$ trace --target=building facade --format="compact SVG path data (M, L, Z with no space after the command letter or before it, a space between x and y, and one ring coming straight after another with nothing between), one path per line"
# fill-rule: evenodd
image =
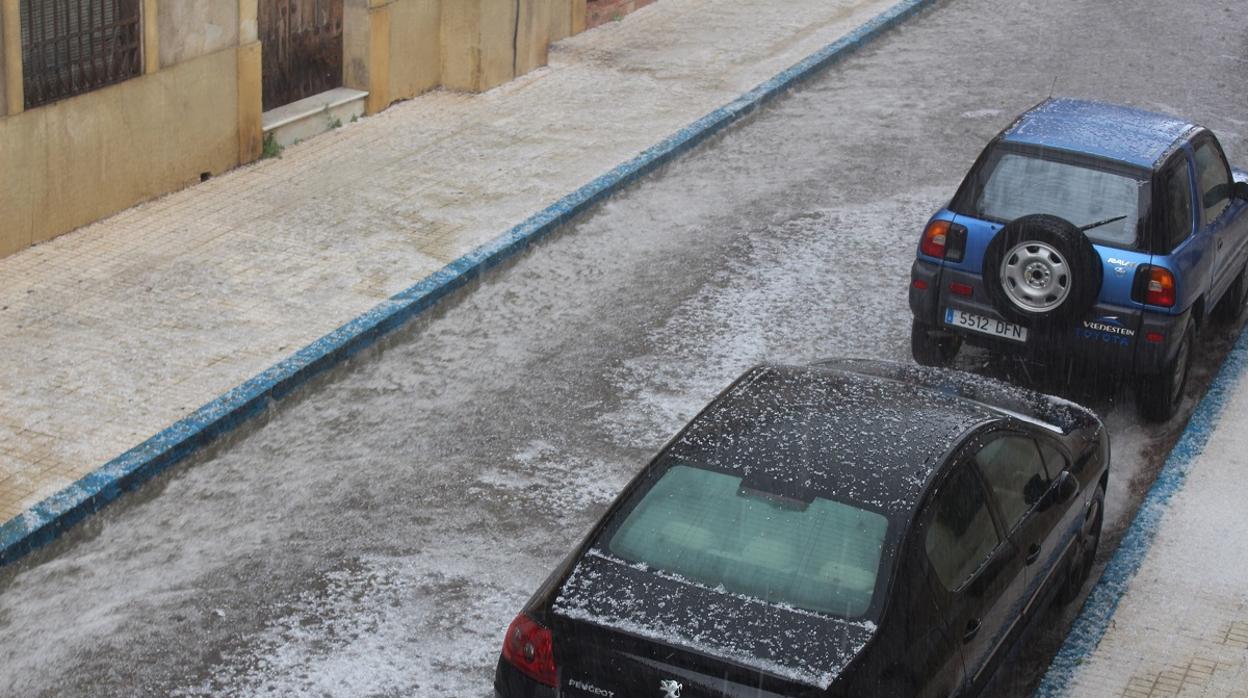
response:
M264 147L266 124L278 110L294 111L335 90L358 102L360 113L372 114L395 102L438 87L474 92L486 90L545 64L549 43L586 28L586 0L0 0L0 257L260 157Z

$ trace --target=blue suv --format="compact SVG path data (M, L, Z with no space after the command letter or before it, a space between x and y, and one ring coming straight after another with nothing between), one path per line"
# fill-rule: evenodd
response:
M1126 107L1073 99L1050 99L1027 111L986 146L949 204L932 217L921 235L908 294L913 316L911 344L915 361L926 366L951 364L963 342L1042 360L1071 359L1140 377L1138 403L1146 419L1169 420L1183 398L1195 335L1209 317L1236 320L1248 297L1248 172L1230 168L1215 134L1188 121Z

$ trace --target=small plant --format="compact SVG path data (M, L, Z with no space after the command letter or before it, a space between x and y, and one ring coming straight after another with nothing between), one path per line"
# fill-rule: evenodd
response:
M280 157L285 147L276 142L274 132L269 132L264 135L262 145L261 159L266 159Z
M327 124L330 129L336 129L341 127L342 123L340 118L333 116L330 112L330 108L327 103L323 108L323 112L327 121Z
M359 116L358 114L352 114L352 115L350 122L355 124L358 120Z

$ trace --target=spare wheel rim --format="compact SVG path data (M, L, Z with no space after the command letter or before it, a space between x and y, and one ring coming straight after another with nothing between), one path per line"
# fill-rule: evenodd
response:
M1032 240L1019 243L1004 255L1000 268L1000 282L1006 296L1017 308L1030 313L1042 313L1052 311L1062 305L1070 294L1071 286L1070 266L1064 256L1052 246L1043 242Z

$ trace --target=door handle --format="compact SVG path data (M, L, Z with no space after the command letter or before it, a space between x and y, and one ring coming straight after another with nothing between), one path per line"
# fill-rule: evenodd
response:
M1039 544L1033 543L1028 549L1025 559L1025 562L1028 566L1037 560L1041 551L1041 547Z
M1225 241L1222 239L1218 239L1217 242L1217 249L1221 250L1223 246Z
M975 638L979 631L981 626L979 619L973 618L968 621L965 633L963 639L965 643L969 643Z

